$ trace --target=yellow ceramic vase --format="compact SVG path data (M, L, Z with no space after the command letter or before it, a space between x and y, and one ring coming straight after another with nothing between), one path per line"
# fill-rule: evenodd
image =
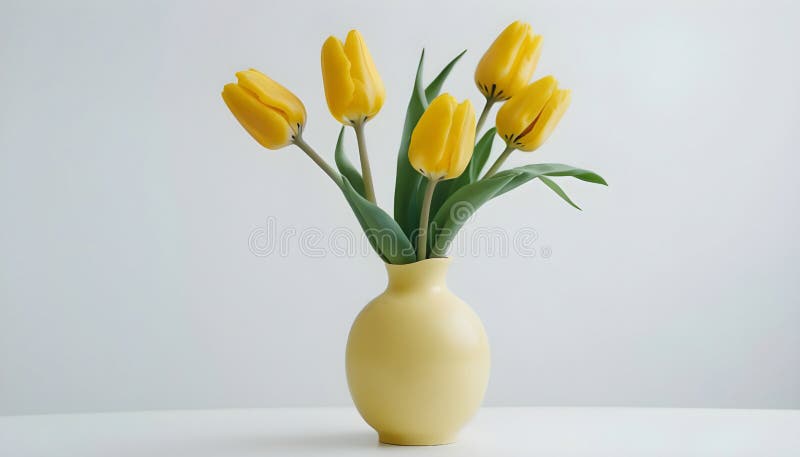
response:
M454 442L459 429L474 415L481 403L488 381L490 365L489 345L482 323L472 309L447 288L445 281L450 259L438 258L405 265L386 265L389 279L387 289L360 312L351 328L346 351L346 369L349 388L356 407L365 421L377 431L381 442L402 445L436 445Z

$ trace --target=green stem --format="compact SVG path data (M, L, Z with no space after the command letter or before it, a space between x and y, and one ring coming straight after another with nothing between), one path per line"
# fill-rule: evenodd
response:
M435 187L439 180L428 179L423 201L423 205L421 210L419 232L417 242L417 261L425 260L427 255L427 233L430 209Z
M482 111L479 117L478 121L476 125L476 140L478 137L478 135L493 105L497 100L492 97L487 97Z
M512 145L508 145L484 176L482 179L488 178L495 174L505 161L508 157L515 149Z
M342 180L341 175L330 166L323 158L318 155L314 149L303 140L298 133L293 143L302 150L326 173L337 185L342 186Z
M368 157L366 143L364 133L364 126L365 122L361 121L353 124L357 139L361 166L362 175L364 183L366 198L373 203L376 203L376 200L371 170Z

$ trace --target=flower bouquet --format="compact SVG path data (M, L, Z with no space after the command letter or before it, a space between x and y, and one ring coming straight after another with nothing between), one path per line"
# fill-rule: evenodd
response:
M460 102L448 93L439 94L449 74L466 50L450 61L428 85L422 81L424 50L418 65L399 145L392 218L376 201L365 133L366 124L381 111L386 90L360 32L351 30L344 41L331 36L322 45L321 62L326 101L331 115L343 125L334 150L335 169L303 138L307 111L298 96L256 69L237 72L237 82L225 85L221 96L238 121L258 143L271 150L295 144L325 172L343 194L374 250L385 263L390 280L387 289L363 309L352 326L346 350L347 377L352 397L363 418L378 431L381 442L397 444L441 444L453 441L458 430L475 412L483 397L489 375L489 350L484 328L472 309L447 289L444 279L449 261L445 253L469 216L488 201L537 178L571 206L579 208L552 178L568 176L587 182L606 185L602 177L591 171L561 164L531 164L503 170L503 164L513 151L533 152L545 143L570 105L571 94L550 75L531 82L541 52L542 40L527 24L516 21L503 30L482 57L475 71L475 82L485 101L478 117L469 100ZM359 167L353 165L342 146L346 128L352 128L358 143ZM495 134L506 144L488 168ZM476 141L494 106L499 104L494 126L486 130Z

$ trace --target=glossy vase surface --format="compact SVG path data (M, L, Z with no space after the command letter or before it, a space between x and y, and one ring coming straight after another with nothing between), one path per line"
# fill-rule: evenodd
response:
M490 357L488 341L481 321L472 309L448 289L445 280L451 259L437 258L405 265L386 265L389 279L387 289L363 308L353 323L348 340L346 354L346 369L349 388L356 407L365 421L377 431L381 442L402 445L434 445L454 442L461 427L474 415L482 401L489 377Z

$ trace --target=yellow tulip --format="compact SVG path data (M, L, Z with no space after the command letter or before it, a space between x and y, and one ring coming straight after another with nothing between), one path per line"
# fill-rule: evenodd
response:
M340 122L347 125L362 123L376 115L380 110L384 102L385 96L384 86L361 34L356 30L350 30L343 44L338 38L331 36L323 44L321 56L322 73L327 104L332 115Z
M542 39L541 35L534 35L530 25L516 20L506 28L496 39L483 56L476 69L475 76L475 81L479 89L487 99L500 100L506 100L516 95L518 91L528 84L535 70L540 56Z
M471 159L475 138L475 112L471 103L467 100L459 104L453 96L445 93L435 98L419 120L412 134L408 152L410 161L414 168L431 180L440 180L456 178L462 173Z
M222 94L223 99L228 107L240 123L258 143L269 149L278 149L292 143L302 131L306 120L306 111L304 105L294 94L284 87L257 70L252 69L236 73L238 82L225 85Z
M525 87L513 98L504 104L498 112L496 120L497 132L505 141L509 148L519 149L525 151L533 151L542 145L550 135L567 109L571 101L571 91L558 89L557 80L551 76L546 76Z

